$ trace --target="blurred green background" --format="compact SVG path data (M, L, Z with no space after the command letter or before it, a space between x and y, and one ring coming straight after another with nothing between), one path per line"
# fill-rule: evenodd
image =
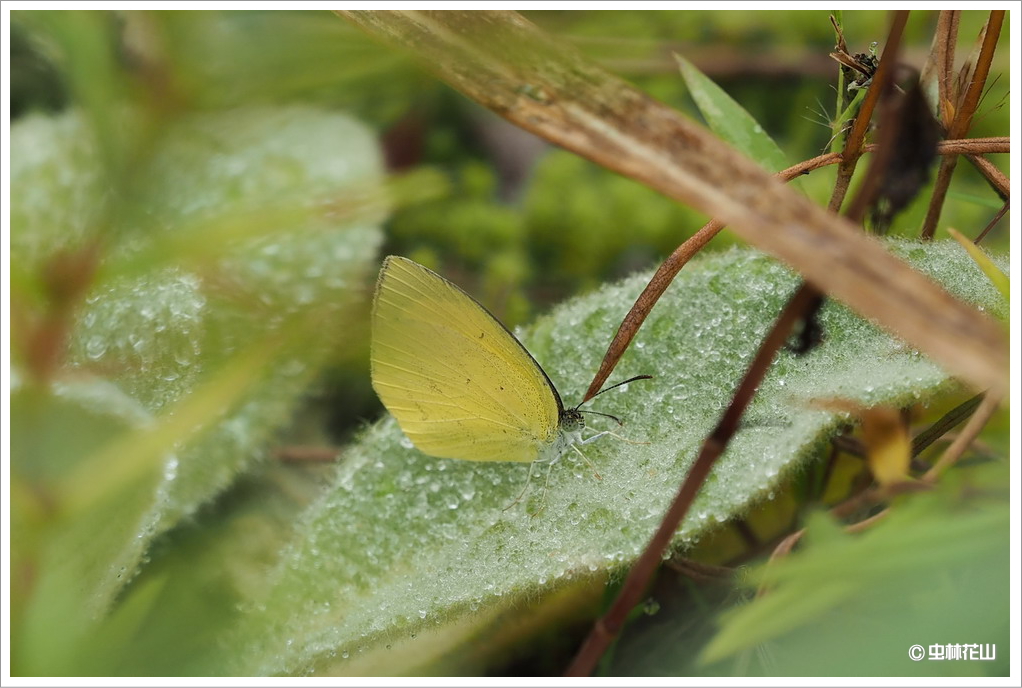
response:
M278 11L15 11L11 26L12 531L14 673L223 673L225 664L198 631L189 646L161 655L162 642L190 635L168 625L148 636L148 650L120 656L116 644L82 643L80 632L101 609L119 608L106 630L130 637L146 624L145 594L117 606L140 561L164 560L157 575L144 575L133 585L180 601L182 627L217 627L233 614L232 603L216 596L217 581L179 583L192 551L209 556L202 543L226 536L263 567L291 521L325 484L330 466L313 465L296 474L274 460L274 447L339 446L383 412L369 384L366 318L372 281L382 255L400 253L438 270L473 294L510 327L524 324L562 299L655 264L709 219L701 214L519 131L428 76L409 57L372 41L331 13ZM835 39L825 11L559 11L524 13L529 19L668 104L699 120L671 52L683 54L758 119L793 164L828 149L837 64L828 57ZM940 222L974 236L1002 205L979 174L960 163ZM1009 132L1008 51L997 53L990 86L970 136L1001 136ZM854 52L887 35L886 12L845 12L844 33ZM905 62L920 67L929 48L937 13L912 12L905 39ZM162 457L181 446L184 487L150 507L141 496L167 468ZM895 220L891 234L916 237L929 199L927 189ZM824 204L835 176L831 167L802 178L805 193ZM958 50L968 51L987 14L963 12ZM1008 251L1006 218L985 242L988 250ZM708 248L718 250L739 241L725 231ZM256 588L258 575L240 568L233 577ZM90 541L108 544L69 556L68 550ZM217 457L189 470L188 454ZM235 550L219 553L216 566L230 567ZM97 479L96 466L116 465L110 476ZM145 533L132 547L123 541L133 531ZM127 447L148 458L132 465ZM989 157L1006 172L1007 154ZM987 442L1003 446L1005 429Z

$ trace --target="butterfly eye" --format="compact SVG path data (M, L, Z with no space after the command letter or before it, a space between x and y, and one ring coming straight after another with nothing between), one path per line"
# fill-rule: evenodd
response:
M561 427L564 432L572 433L584 429L586 424L584 417L581 412L576 409L566 409L561 416Z

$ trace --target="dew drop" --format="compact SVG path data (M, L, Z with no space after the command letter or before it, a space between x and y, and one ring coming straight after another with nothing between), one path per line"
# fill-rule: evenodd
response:
M106 353L107 345L104 339L98 336L90 337L86 344L86 355L90 358L94 360L98 359Z

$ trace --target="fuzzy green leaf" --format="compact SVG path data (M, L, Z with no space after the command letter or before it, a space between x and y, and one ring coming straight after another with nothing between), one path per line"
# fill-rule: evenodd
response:
M772 260L749 250L735 250L691 264L662 298L616 370L621 377L650 372L655 380L635 383L600 397L591 408L623 417L625 436L650 443L636 446L607 438L584 448L603 479L569 452L548 474L536 476L527 502L506 510L525 484L528 465L438 460L415 451L389 417L372 427L346 453L331 490L308 510L274 577L273 590L239 636L238 673L262 674L313 671L327 673L417 673L436 666L448 652L469 641L510 608L539 595L569 590L625 568L641 551L771 323L796 286L797 277ZM783 351L760 388L741 429L711 475L674 540L677 550L692 545L722 522L745 513L808 460L843 419L808 407L813 398L841 396L865 405L913 403L955 386L941 369L836 303L829 303L821 313L827 341L802 358ZM649 276L639 275L562 305L522 335L568 403L578 398L599 361L604 343ZM926 244L895 242L890 247L922 270L941 279L954 294L991 310L1005 311L1005 304L953 242Z
M27 118L12 128L12 255L40 272L54 254L90 245L103 246L99 278L73 315L66 361L51 386L29 385L13 398L16 415L26 420L12 456L12 471L63 504L34 547L39 567L27 607L22 659L26 673L52 674L60 661L77 661L59 649L46 629L56 623L68 631L68 648L105 611L142 564L151 543L236 480L293 412L294 405L329 359L353 340L350 323L362 316L363 290L375 267L381 209L339 203L347 191L380 183L382 165L374 137L363 127L345 116L309 108L257 108L193 116L168 123L142 158L126 198L107 198L95 142L78 114ZM15 295L25 308L43 303L45 291L24 280ZM174 243L166 238L205 222L209 234ZM261 225L252 210L284 206L302 212L268 215ZM117 203L118 213L97 211L104 204ZM75 610L75 620L56 621L69 609Z
M949 227L947 231L970 255L979 267L995 286L1006 301L1010 300L1010 280L993 262L987 254L978 246L956 230Z

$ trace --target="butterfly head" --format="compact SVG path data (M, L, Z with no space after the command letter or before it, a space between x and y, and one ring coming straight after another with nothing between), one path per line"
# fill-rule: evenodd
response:
M585 420L582 412L576 408L569 408L562 411L560 417L560 426L563 431L567 433L574 433L579 432L585 428Z

